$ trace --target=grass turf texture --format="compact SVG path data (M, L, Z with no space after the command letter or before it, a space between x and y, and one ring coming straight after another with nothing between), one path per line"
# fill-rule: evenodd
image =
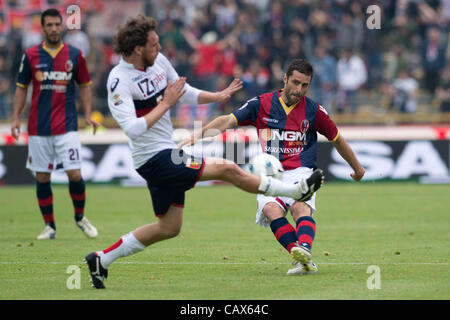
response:
M254 225L256 197L230 186L200 187L187 192L182 233L176 238L158 243L138 254L118 260L110 266L105 290L95 290L90 285L88 271L81 259L90 251L104 249L118 240L120 236L141 225L155 221L147 189L88 185L86 215L99 231L98 239L87 239L73 222L72 206L66 186L53 186L57 239L37 241L36 236L43 230L43 222L37 206L34 187L0 187L1 208L0 219L0 299L222 299L226 300L245 299L450 299L449 250L449 185L422 185L410 183L328 183L319 191L316 203L318 210L315 216L317 232L313 248L313 259L318 265L319 273L315 275L291 277L285 275L291 264L290 256L276 241L271 230ZM66 283L71 274L65 272L71 264L81 267L81 289L68 290ZM381 289L368 290L366 281L372 274L366 273L370 264L380 267Z

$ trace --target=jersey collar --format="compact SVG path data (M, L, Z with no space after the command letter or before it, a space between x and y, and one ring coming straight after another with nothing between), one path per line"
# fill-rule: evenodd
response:
M142 72L146 72L146 70L138 68L137 68L131 63L129 63L123 59L123 57L120 58L120 63L127 67L128 68L137 70Z
M62 49L64 47L64 43L61 43L60 48L59 46L56 50L52 50L48 48L45 44L45 42L42 43L42 48L54 59L57 55Z
M277 92L280 103L284 110L287 116L288 115L289 115L292 110L298 105L304 101L305 97L302 98L297 104L289 106L284 102L281 96L283 89L281 89Z

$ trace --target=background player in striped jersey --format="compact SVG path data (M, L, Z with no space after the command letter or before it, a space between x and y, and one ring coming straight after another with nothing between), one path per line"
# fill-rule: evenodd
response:
M122 56L120 63L111 70L108 80L108 104L112 115L130 139L130 145L134 165L138 173L145 179L152 198L153 210L158 218L156 222L142 226L123 236L109 248L87 254L85 258L90 270L93 286L100 289L105 287L103 283L108 274L108 266L117 259L136 253L157 242L172 238L178 235L181 229L185 196L185 192L191 188L200 180L221 180L229 182L248 192L277 196L282 195L297 199L303 199L309 196L321 186L323 178L322 170L317 170L307 179L300 179L298 184L287 184L275 179L248 174L233 162L221 159L197 158L186 155L172 140L173 129L170 117L170 110L180 99L183 103L198 104L227 101L236 91L242 89L242 82L236 78L224 91L210 92L197 89L187 84L185 77L179 77L175 70L166 57L159 52L161 48L156 30L157 20L140 15L128 20L125 25L121 26L114 40L114 50Z
M44 40L41 44L27 49L22 58L14 100L11 132L14 138L18 140L20 133L20 114L25 109L28 86L31 82L33 89L28 121L28 130L29 140L26 167L36 173L36 193L40 209L46 226L37 239L51 239L56 237L56 229L53 211L53 198L50 179L52 170L60 168L66 172L69 180L69 192L73 202L76 224L89 238L95 238L98 234L97 230L84 216L85 200L86 196L85 183L81 174L81 146L77 131L77 111L75 105L75 81L78 85L80 97L84 111L86 124L92 126L95 134L99 124L91 118L91 82L84 58L80 50L62 42L61 36L62 28L62 17L59 11L55 9L48 9L41 14L41 24L44 35Z
M264 151L277 156L282 163L284 168L283 181L292 183L310 174L317 166L316 160L317 154L317 133L324 135L333 145L354 171L350 177L356 181L362 179L365 171L352 150L338 130L335 124L320 104L305 96L313 76L313 67L308 61L301 59L296 59L290 65L284 77L284 89L270 93L265 93L250 100L236 111L231 114L218 117L202 128L201 132L194 133L191 138L181 142L179 146L194 144L198 139L222 132L237 125L251 125L257 128L259 140ZM312 273L317 272L317 267L311 259L311 251L316 229L313 214L315 210L315 193L308 201L300 201L287 197L277 197L262 195L257 196L258 207L256 222L264 226L270 226L277 240L291 255L294 259L295 267L288 271L288 275ZM296 229L291 225L285 217L289 209L296 224Z

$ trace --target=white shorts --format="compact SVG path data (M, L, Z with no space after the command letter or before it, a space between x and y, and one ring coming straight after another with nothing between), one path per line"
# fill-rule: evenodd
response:
M81 145L77 131L72 131L64 134L52 136L29 136L28 145L28 156L26 166L26 168L34 172L51 172L56 169L66 171L68 170L81 169Z
M276 197L266 196L262 194L257 194L257 203L256 224L266 227L270 226L267 217L263 213L264 206L269 203L274 203L278 205L283 211L285 217L291 205L296 201L292 198L286 197ZM300 167L295 169L286 171L284 172L281 181L288 183L293 183L298 182L301 178L305 179L309 177L313 171L313 169L304 167ZM312 215L316 211L315 202L316 193L314 193L310 199L304 202L311 208Z

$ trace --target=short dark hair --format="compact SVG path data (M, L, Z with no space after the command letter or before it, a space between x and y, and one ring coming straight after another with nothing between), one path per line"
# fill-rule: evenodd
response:
M125 25L119 26L118 31L114 38L113 47L114 51L118 54L128 57L133 53L135 46L143 46L147 43L148 35L149 31L155 31L159 23L153 18L149 17L139 14L138 16L130 18L126 21Z
M41 26L44 26L45 18L45 17L50 16L55 17L59 17L62 23L62 16L58 9L52 8L50 8L46 10L41 14Z
M286 74L288 78L292 75L295 70L299 72L308 76L311 76L311 80L314 72L313 67L309 61L305 59L294 59L289 66L287 70Z

